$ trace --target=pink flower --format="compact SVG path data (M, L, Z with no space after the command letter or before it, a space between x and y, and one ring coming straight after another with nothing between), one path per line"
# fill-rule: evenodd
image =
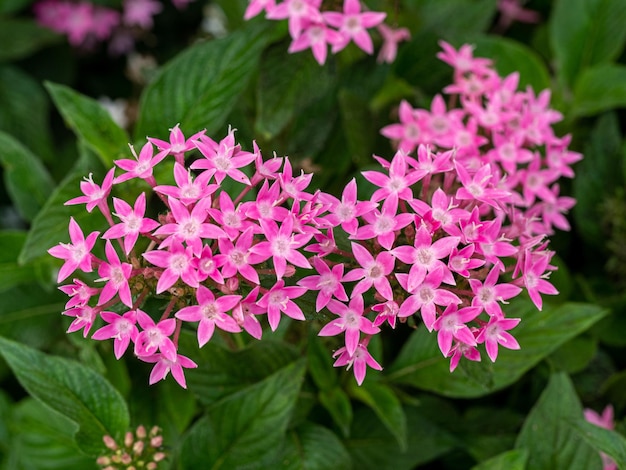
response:
M397 54L398 44L399 42L409 40L411 36L409 30L406 28L397 28L395 29L388 26L384 23L382 23L376 26L384 41L377 58L377 63L383 63L385 62L390 63L394 62Z
M162 354L153 354L146 356L140 356L139 359L149 363L155 363L149 378L149 384L152 385L157 382L165 379L170 371L175 380L181 387L186 389L186 381L184 375L183 368L196 368L197 364L190 359L178 353L173 360L168 358Z
M466 44L460 47L458 51L445 41L439 41L439 44L444 51L437 53L438 58L452 66L456 72L461 73L471 72L476 73L485 73L491 65L491 60L483 58L473 58L473 46Z
M399 107L399 117L400 123L395 124L391 124L382 128L380 132L385 137L399 141L398 149L407 153L412 152L419 144L424 142L424 138L422 134L423 123L418 118L414 110L406 100L401 100Z
M175 345L169 337L173 334L176 326L176 321L173 317L162 320L157 324L153 321L151 317L141 310L136 309L137 321L143 330L136 336L134 351L137 356L150 356L160 350L163 356L171 361L176 361L177 349Z
M361 4L360 0L344 0L343 7L343 13L329 11L323 13L324 20L329 24L339 29L339 33L343 36L341 41L333 46L333 53L343 49L351 39L360 48L368 54L373 54L373 43L366 29L374 27L383 22L387 13L377 12L367 12L361 13Z
M72 308L63 312L63 315L74 317L74 319L68 328L67 333L71 333L83 329L83 337L87 337L88 333L97 317L99 308L95 308L88 305L83 305Z
M233 317L238 324L253 337L260 340L262 336L262 328L260 322L255 316L265 312L263 308L257 305L256 301L260 290L260 286L255 286L250 292L250 293L235 306L232 313Z
M202 135L204 135L205 131L201 131L193 135L189 138L185 139L184 135L180 129L178 123L170 131L170 141L168 142L155 138L148 137L148 141L157 146L160 151L168 150L168 153L174 156L178 164L184 165L184 153L190 151L195 148L193 141L198 139Z
M113 198L113 204L116 212L115 214L122 222L115 225L110 228L104 233L102 238L107 239L113 239L124 238L123 245L127 256L133 248L137 240L140 233L148 233L158 227L159 223L151 219L144 217L146 206L146 202L145 193L142 192L136 200L133 208L127 203L121 199Z
M100 291L100 289L89 286L79 279L73 279L73 284L64 285L59 287L59 290L70 296L70 300L66 303L65 308L68 308L87 305L87 304L92 297Z
M115 294L119 294L120 299L127 307L132 308L132 298L130 290L129 281L132 270L132 265L128 263L121 263L117 254L111 243L107 239L105 247L105 252L107 257L108 263L104 262L99 265L98 272L100 278L96 281L107 281L100 294L98 305L102 305L112 299Z
M120 359L128 347L131 341L134 343L139 333L136 324L136 317L137 315L135 310L131 310L121 316L112 312L104 311L100 313L101 318L109 324L97 330L92 336L92 339L99 340L114 339L114 353L117 359Z
M456 305L452 304L447 307L439 318L433 323L433 329L438 332L438 344L443 355L447 357L452 347L452 343L453 339L463 343L469 346L476 346L476 341L473 334L470 329L466 324L474 319L481 313L481 309L476 307L468 307L457 309Z
M329 28L323 23L314 23L305 27L297 38L293 40L288 50L289 53L298 52L310 48L316 61L322 66L325 62L327 57L328 47L329 43L332 46L338 43L342 40L342 36L336 31Z
M275 8L275 0L250 0L248 5L244 14L244 19L248 20L264 11L268 12Z
M65 262L58 272L57 281L59 283L66 279L70 275L78 268L85 272L92 272L92 257L91 253L100 232L92 232L85 238L83 233L75 219L71 216L69 226L69 232L71 244L61 243L49 249L48 253L54 257L65 260Z
M181 278L187 285L198 288L198 276L192 260L193 256L191 247L184 248L181 242L173 241L168 250L155 250L143 253L143 257L149 262L156 266L161 267L166 269L161 273L157 284L156 293L158 294L163 292L171 287Z
M211 338L216 326L221 329L233 333L242 331L239 326L232 317L225 314L240 302L241 296L237 295L223 295L217 298L214 295L210 290L201 284L196 291L196 297L199 305L185 307L178 311L175 316L179 319L184 321L191 322L199 321L197 336L198 338L199 347L204 346Z
M337 358L333 366L338 367L347 365L347 368L353 367L353 372L358 384L362 384L366 374L366 370L367 366L376 370L382 370L382 366L372 357L363 343L359 343L353 354L349 354L346 347L343 347L337 350L332 356Z
M130 146L131 152L136 160L127 159L115 160L114 163L120 168L127 172L114 179L114 184L118 184L125 181L135 178L140 178L146 180L152 187L156 186L156 182L152 176L153 168L167 156L168 152L164 151L160 152L153 156L153 143L147 142L142 148L138 157L132 145Z
M500 273L499 266L494 266L490 271L483 284L477 279L468 279L475 296L472 300L472 305L483 309L491 316L498 315L502 316L503 312L498 302L506 303L505 301L518 295L523 290L515 285L507 283L501 284L496 284Z
M265 258L251 251L253 240L253 228L249 226L238 238L234 244L226 237L218 239L219 251L221 253L214 256L215 261L221 266L222 275L227 278L233 276L238 272L246 279L256 284L260 283L259 277L257 271L251 266L262 262Z
M339 316L339 318L331 321L320 330L319 336L334 336L345 332L345 339L346 351L350 356L354 355L360 340L360 331L367 335L377 334L381 330L374 326L370 320L363 316L364 310L364 303L362 295L355 295L350 301L348 307L343 303L333 299L330 300L327 306L329 310Z
M287 217L279 227L274 221L262 219L260 222L263 232L267 239L251 247L250 251L258 255L262 261L272 257L277 279L280 280L285 273L287 261L297 266L310 269L312 268L305 256L296 250L306 244L312 236L311 234L293 234L293 218Z
M362 215L368 224L358 228L356 233L349 238L359 240L367 240L376 238L383 248L390 250L395 240L395 232L405 227L414 221L414 214L404 213L396 214L398 206L398 200L396 196L390 196L384 202L380 212L376 208L370 212Z
M587 408L584 411L584 418L590 423L605 429L614 430L614 411L612 405L607 405L601 415L591 409ZM603 465L603 470L618 470L616 463L607 455L601 452L600 453Z
M396 324L396 320L399 310L399 305L394 301L386 301L388 302L377 304L372 306L372 311L378 312L378 314L373 322L374 326L378 327L387 321L391 327L395 329Z
M305 287L289 286L285 288L284 280L280 280L258 301L258 305L267 311L268 319L272 331L275 331L280 321L280 311L292 318L298 320L306 320L300 308L292 299L299 297L305 294L307 290Z
M487 324L481 328L480 332L476 338L476 342L480 344L485 343L487 353L492 362L495 362L498 354L498 344L506 348L515 350L520 349L519 343L515 339L508 331L518 325L521 319L508 319L498 315L492 316Z
M123 15L124 24L128 26L135 26L135 25L147 30L151 29L153 25L153 17L158 13L162 11L163 7L161 3L155 0L124 0L123 5L124 8Z
M393 300L393 293L388 277L393 270L395 262L394 256L389 252L384 251L380 253L374 258L372 254L363 246L353 242L351 245L356 260L361 267L352 270L344 276L344 281L359 281L355 286L350 297L354 297L364 293L373 286L380 295L387 300Z
M267 11L267 19L279 20L288 18L289 32L292 38L299 38L305 22L323 23L322 15L319 10L322 0L286 0Z
M178 186L164 185L158 185L153 188L157 193L166 195L177 199L187 206L196 202L202 199L208 199L219 187L217 184L208 184L215 172L214 170L205 170L194 179L191 175L191 171L187 169L180 163L176 162L173 171L175 181Z
M531 299L540 312L542 309L542 299L540 294L556 295L559 291L546 279L549 277L548 264L552 255L546 255L534 256L526 252L524 259L524 267L522 277L523 282Z
M413 200L413 193L411 187L424 176L418 172L408 170L407 154L399 150L394 156L388 169L388 175L375 171L363 171L362 174L368 181L380 188L375 191L370 199L372 202L377 202L386 198L392 194L396 195L400 199L408 201Z
M457 367L461 357L464 357L471 361L480 362L481 358L480 354L476 347L457 341L455 345L451 348L446 357L451 357L450 364L450 372L453 372Z
M91 174L80 183L80 188L84 195L68 200L64 205L72 205L85 203L87 212L91 213L96 206L103 212L104 207L106 212L109 212L106 200L110 193L113 183L115 169L111 168L107 173L103 181L102 186L97 185L93 180L93 175Z
M316 311L318 312L328 304L332 297L342 301L349 301L342 283L344 279L343 280L344 264L337 264L331 268L319 257L314 257L312 261L313 266L319 274L305 277L298 281L298 285L305 287L311 290L320 290L316 300Z
M358 222L357 218L368 212L372 211L378 205L374 202L370 201L357 201L357 189L356 180L353 178L344 188L342 193L341 202L335 197L325 193L322 197L331 204L330 214L326 216L326 220L334 226L341 225L342 229L349 234L355 234L358 227Z

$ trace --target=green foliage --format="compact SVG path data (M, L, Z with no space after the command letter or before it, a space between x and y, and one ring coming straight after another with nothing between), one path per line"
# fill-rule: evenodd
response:
M387 370L388 380L394 383L405 384L451 397L480 397L505 387L517 381L529 370L567 341L585 331L592 325L606 315L607 311L590 304L567 303L557 307L545 306L543 312L537 312L533 305L527 302L514 301L507 308L507 317L523 319L513 332L521 347L519 351L506 350L500 346L497 361L491 364L486 357L479 363L463 362L454 374L449 373L449 360L443 358L437 346L436 335L428 332L424 327L417 330L407 342L396 360Z
M572 113L577 116L589 116L613 109L626 106L626 66L609 64L604 64L585 69L577 80L574 89L574 100L572 106Z
M0 52L0 63L23 58L42 48L60 41L59 35L47 29L42 28L32 21L20 19L8 18L0 18L0 44L4 44Z
M16 342L0 338L0 352L11 368L23 387L33 396L74 423L76 432L75 440L82 452L95 457L103 450L102 436L106 435L121 436L129 424L129 416L125 402L116 390L97 373L77 362L54 356L49 356Z

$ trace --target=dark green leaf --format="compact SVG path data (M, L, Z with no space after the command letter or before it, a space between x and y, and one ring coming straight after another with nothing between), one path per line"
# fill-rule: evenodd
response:
M33 399L27 398L18 404L13 410L10 423L11 437L11 442L2 468L20 470L85 470L98 468L93 457L88 457L81 453L75 443L73 433L76 425L67 418Z
M102 231L106 227L106 223L96 208L90 215L86 210L84 205L63 206L65 202L81 195L79 184L81 180L91 172L95 173L93 180L100 184L104 175L102 166L93 154L85 152L83 156L77 161L73 169L57 187L34 219L23 248L18 258L18 262L24 264L43 256L49 256L46 250L60 242L69 241L68 228L70 217L74 216L86 235L94 230Z
M257 102L258 112L255 124L255 131L267 140L274 138L290 123L297 112L315 101L332 90L335 81L327 67L322 67L308 54L285 54L286 44L281 42L269 50L261 62L260 74L257 86Z
M597 452L588 445L572 427L570 421L580 420L583 415L583 410L569 377L562 372L551 376L548 385L531 411L526 420L518 437L516 449L528 451L528 461L527 468L535 470L553 470L559 468L574 470L592 470L601 468L600 458Z
M607 454L616 464L618 468L626 468L626 439L620 434L614 431L602 428L590 423L583 419L580 419L570 422L573 428L583 440L597 451Z
M180 344L182 351L195 351L188 354L198 365L197 369L190 370L186 373L189 389L196 394L200 402L205 405L209 405L218 400L256 383L295 360L297 356L295 349L284 343L266 340L255 342L242 350L231 351L210 341L204 347L198 350L196 336L189 334L183 334L180 339Z
M52 142L48 123L49 109L49 101L44 89L34 78L14 67L0 65L0 130L6 132L14 137L37 155L47 161L52 161Z
M406 417L400 401L392 389L388 386L382 383L371 380L367 380L360 387L353 382L350 390L350 394L370 407L377 415L382 422L397 440L400 448L403 452L407 450L407 432Z
M113 166L113 161L122 158L131 158L128 148L129 138L125 131L118 126L107 111L96 101L65 86L47 82L46 86L54 102L66 123L91 149L97 153L103 164L107 169Z
M179 123L181 128L186 135L205 129L210 136L221 127L257 68L261 53L271 36L266 22L253 22L246 25L245 29L235 32L222 39L204 42L187 49L163 67L158 75L145 90L141 98L140 113L135 135L139 140L148 136L167 138L168 129Z
M32 221L51 194L55 185L47 171L38 158L11 136L0 131L0 163L4 168L4 177L6 188L19 212L25 220Z
M329 353L330 349L325 346L322 338L311 332L307 346L307 351L308 369L317 387L323 390L329 389L337 384L337 374L336 370L333 366L333 360Z
M212 406L204 417L194 425L184 441L181 450L180 461L182 469L192 469L271 468L266 465L273 460L280 449L285 436L287 426L300 389L305 369L304 363L300 361L289 365L262 381L229 396Z
M17 11L23 8L32 3L32 0L0 0L0 13L9 13Z
M612 109L626 106L626 66L609 64L605 64L585 69L577 80L574 90L574 101L572 107L572 113L577 116L589 116Z
M330 389L324 389L319 392L319 400L323 407L328 411L336 425L338 426L343 436L348 436L353 417L353 413L352 404L349 397L343 389L338 386Z
M452 397L479 397L503 388L517 381L520 377L564 343L587 329L606 314L606 310L594 305L578 303L566 303L556 307L544 306L543 312L538 312L533 305L525 301L516 301L507 306L507 317L523 319L512 332L522 348L516 351L500 348L497 361L492 364L483 352L483 362L477 363L462 359L458 369L454 373L449 373L449 359L443 358L437 345L436 334L431 334L424 328L418 329L411 337L396 360L387 371L388 377L392 382L406 384Z
M526 463L528 459L528 451L524 450L512 450L503 453L486 461L485 461L478 465L472 467L472 470L526 470Z
M444 454L456 447L457 443L456 439L449 433L423 415L417 407L404 407L407 420L407 427L410 431L407 436L408 445L406 451L401 450L396 439L387 431L373 411L366 408L361 409L355 415L350 438L345 441L345 445L352 456L355 469L366 470L411 470Z
M43 28L37 25L33 20L29 20L13 18L0 18L0 44L2 44L2 48L0 48L0 62L20 59L27 56L40 49L61 40L61 36L48 29Z
M26 232L16 231L0 231L0 292L8 290L19 284L27 282L35 282L37 279L37 271L34 265L19 266L17 262L17 257L23 245L27 235Z
M559 75L564 84L572 86L577 76L586 68L596 64L607 63L619 56L626 40L626 28L623 27L626 22L626 10L622 0L557 0L549 22L551 43Z
M563 371L572 374L580 371L586 368L596 353L597 349L597 343L596 339L585 336L580 336L572 339L564 344L548 357L549 362L557 370Z
M46 355L34 349L0 337L0 352L22 385L31 395L77 424L76 441L80 449L88 455L97 456L103 448L102 437L108 435L120 437L129 425L129 414L123 398L104 378L90 369L74 361L58 357Z
M356 166L361 167L371 162L372 149L377 131L374 127L374 122L368 108L368 103L355 93L348 89L342 89L339 93L339 102L341 118L344 134L348 144L349 158L353 161Z
M576 177L573 183L573 190L577 203L573 210L573 215L576 222L578 232L582 235L586 242L602 250L606 249L605 234L603 230L603 204L606 196L612 195L615 189L623 186L622 175L622 163L623 157L622 140L617 116L613 113L609 113L602 116L596 123L584 152L585 157L579 164Z
M508 75L514 72L519 72L520 77L520 81L519 85L521 89L525 89L527 85L531 85L536 93L550 87L551 83L549 74L546 66L535 52L526 46L515 41L498 36L480 36L473 41L476 46L474 53L475 57L487 57L493 60L496 69L503 76Z
M348 470L352 468L351 457L337 436L328 429L316 424L307 422L297 428L293 431L289 432L282 453L276 463L276 468L287 470L325 470L332 466L333 470Z

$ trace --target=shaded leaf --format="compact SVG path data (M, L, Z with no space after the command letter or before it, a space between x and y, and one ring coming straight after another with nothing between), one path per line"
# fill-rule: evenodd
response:
M626 66L610 64L605 64L585 69L577 80L574 89L574 100L572 106L572 113L576 116L589 116L597 114L604 111L626 106Z
M524 449L520 450L519 449L505 452L481 463L481 464L472 467L472 470L526 470L526 463L528 459L528 452Z
M624 46L626 39L626 30L623 26L626 22L626 10L622 0L557 0L555 4L549 21L550 39L559 75L564 84L572 86L577 76L586 68L596 64L606 63L618 57Z
M352 404L349 397L343 389L337 386L329 389L324 389L319 392L319 399L321 404L329 413L331 417L342 433L343 436L348 436L353 417L353 413Z
M163 138L168 137L168 129L179 123L186 136L206 128L209 135L215 132L221 127L257 68L262 51L270 38L268 22L250 22L244 29L237 31L222 39L203 42L186 50L165 65L145 90L141 98L140 113L135 134L138 140L149 136Z
M0 44L2 44L2 48L0 48L0 62L24 58L42 48L60 41L62 36L50 30L37 25L33 20L29 20L14 18L0 18ZM0 12L3 6L0 2Z
M76 441L80 449L88 455L97 456L103 448L102 438L104 435L121 436L126 430L129 424L128 410L122 397L104 378L92 370L74 361L58 357L46 355L34 349L0 337L0 352L13 371L20 383L28 393L77 424Z
M304 363L300 361L283 368L264 380L228 396L210 408L205 416L193 426L184 441L181 450L180 461L182 469L270 468L266 465L273 460L280 449L285 436L287 426L300 389L305 368Z
M552 374L547 386L528 416L520 432L515 448L528 451L528 459L527 468L535 470L552 470L558 468L565 468L573 470L593 470L602 468L600 458L597 452L588 445L573 428L569 422L582 419L583 413L581 405L569 377L565 373Z
M348 470L352 468L351 457L338 437L331 431L324 427L313 423L308 422L289 432L279 459L275 462L276 468L287 470L327 470L331 465L334 470Z
M20 231L4 230L0 232L0 292L10 289L17 285L27 282L36 282L38 274L34 265L19 266L17 262L17 257L26 239L27 233Z
M507 306L507 317L523 319L512 332L522 348L516 351L500 348L497 361L492 364L484 353L483 361L479 363L463 360L455 372L449 373L449 359L443 358L437 345L436 334L431 334L424 328L418 329L405 344L399 356L387 371L387 377L391 382L406 384L452 397L479 397L501 389L517 381L520 377L564 343L584 331L605 315L607 311L595 305L579 303L566 303L557 307L545 306L541 313L529 302L518 300Z
M618 468L626 468L626 438L620 434L612 430L605 429L590 423L583 419L579 419L575 421L570 421L570 424L580 437L597 451L605 453L614 461Z
M80 138L98 155L103 164L107 169L113 166L113 161L122 158L129 158L128 144L129 138L125 131L116 124L108 112L95 100L79 93L63 85L46 82L46 86L54 102L66 123L74 132Z
M5 132L0 132L0 162L4 168L4 178L5 184L15 206L25 220L32 221L51 194L55 186L54 182L47 171L38 158L19 142Z

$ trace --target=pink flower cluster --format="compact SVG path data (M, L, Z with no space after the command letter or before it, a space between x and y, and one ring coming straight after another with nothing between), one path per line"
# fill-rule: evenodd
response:
M590 423L605 429L613 430L615 426L614 417L614 410L612 405L607 405L601 414L600 414L589 408L584 409L584 419ZM617 464L606 454L600 451L600 456L602 460L603 470L618 470Z
M36 18L40 25L65 35L72 46L87 49L94 47L97 43L109 40L109 51L113 54L125 54L132 50L136 37L140 32L150 30L153 26L153 17L162 11L163 7L162 3L157 0L123 0L121 12L86 1L60 0L40 0L32 7ZM188 4L189 0L172 0L174 5L178 8L182 8Z
M265 11L267 19L278 20L288 19L289 31L292 41L289 50L290 54L310 48L317 62L322 65L326 61L329 45L333 54L345 48L350 42L354 42L357 46L368 54L373 54L374 48L373 42L367 30L376 27L385 41L378 57L379 62L394 62L398 43L411 37L406 28L393 29L383 23L387 13L365 11L360 0L343 0L343 11L320 11L322 0L285 0L277 4L275 0L250 0L244 16L247 20Z
M77 271L98 273L93 283L76 279L60 288L71 297L63 314L74 318L68 331L82 330L85 337L96 322L105 324L91 335L95 340L113 339L115 356L119 359L131 344L138 358L155 364L149 383L162 379L170 372L184 388L183 369L197 365L177 352L180 328L195 328L200 348L219 330L235 334L243 329L259 340L263 334L260 320L265 314L271 330L276 330L283 316L305 321L304 311L328 311L331 320L318 332L322 336L344 336L344 345L335 352L335 365L352 367L358 384L363 382L367 367L382 369L366 348L385 322L392 327L418 316L429 331L436 331L442 355L451 358L450 369L455 370L462 356L476 362L482 358L477 346L484 344L488 357L495 362L499 346L516 350L520 346L509 332L521 319L507 318L502 306L525 290L539 310L542 306L541 295L558 293L548 279L553 268L546 238L552 225L567 229L562 210L574 202L558 196L557 177L571 175L570 163L581 156L566 151L567 139L556 139L549 126L559 115L548 109L545 91L536 100L531 91L515 92L516 75L501 80L485 59L474 59L467 45L457 52L445 43L442 58L456 65L455 84L447 89L460 95L463 109L446 111L440 96L435 99L432 112L411 109L405 101L401 106L401 123L385 128L384 133L400 140L400 149L390 161L375 156L381 170L362 172L374 191L369 200L358 200L356 179L348 182L339 198L309 187L313 175L295 172L288 157L264 160L255 142L250 153L236 143L233 129L219 142L200 132L186 139L178 126L171 129L170 142L150 138L135 158L115 161L121 175L110 169L101 186L88 177L81 185L82 195L66 204L86 204L87 212L98 208L110 225L106 232L85 235L74 219L69 220L70 243L61 243L48 251L64 261L57 277L60 283ZM112 187L132 179L143 180L161 201L158 218L146 216L148 195L143 191L132 204L110 196ZM159 184L152 169L166 159L173 160L173 184ZM150 296L164 299L165 308L157 321L142 309ZM240 194L229 194L222 184L227 177L240 185ZM99 239L104 245L101 256L92 253ZM535 148L544 146L548 159ZM465 89L465 80L476 84Z

